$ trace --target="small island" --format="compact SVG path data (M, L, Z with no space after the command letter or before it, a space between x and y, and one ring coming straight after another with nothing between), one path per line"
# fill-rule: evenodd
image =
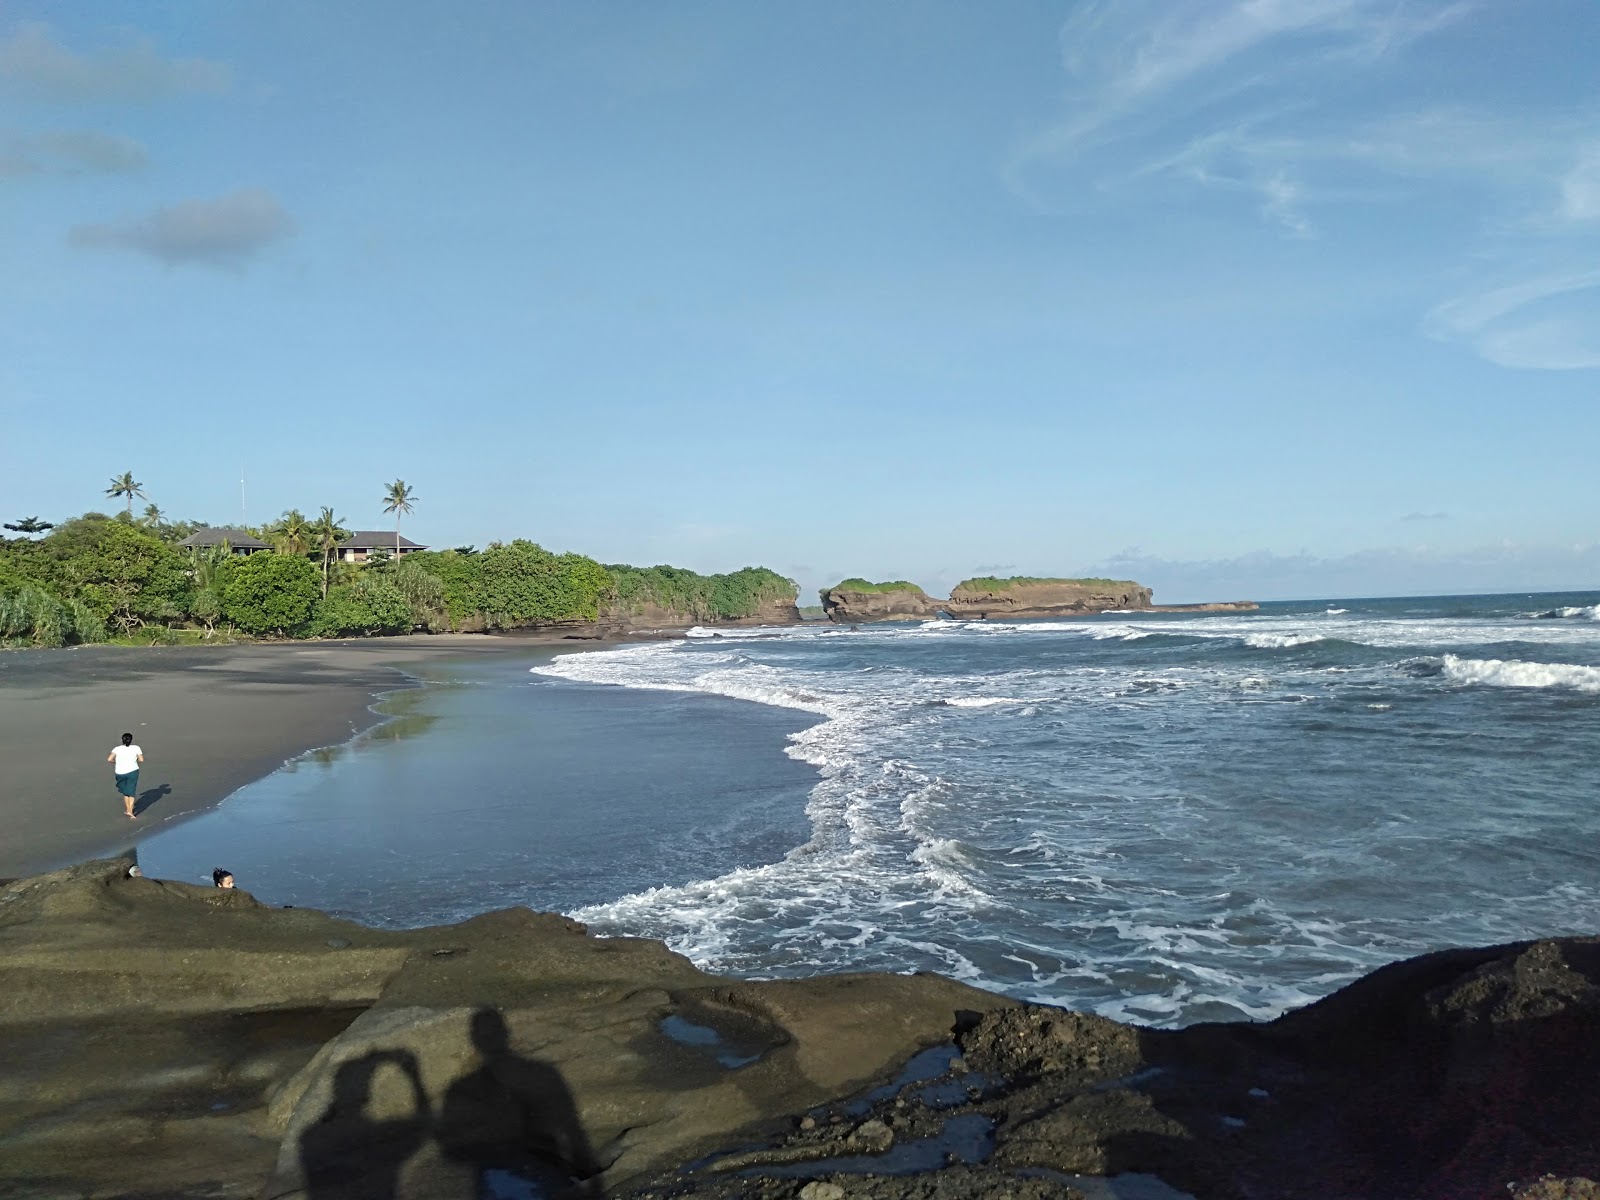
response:
M1153 605L1152 589L1135 581L1104 578L1054 578L1019 576L1004 578L985 576L961 580L945 600L934 599L919 585L903 580L875 583L854 576L820 592L828 619L843 623L950 618L963 620L1024 619L1082 616L1112 611L1149 612L1195 612L1252 611L1260 607L1251 600L1179 605Z

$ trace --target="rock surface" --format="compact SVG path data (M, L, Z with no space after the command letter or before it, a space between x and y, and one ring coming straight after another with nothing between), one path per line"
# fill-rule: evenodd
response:
M845 624L875 621L937 619L942 605L919 588L884 591L868 591L837 587L822 594L823 606L830 620Z
M563 917L508 909L448 927L376 932L308 910L268 909L244 894L127 876L128 860L103 860L0 888L0 1197L473 1197L492 1170L540 1185L546 1194L825 1200L1079 1199L1079 1175L1152 1175L1202 1200L1437 1200L1484 1196L1590 1200L1600 1177L1600 938L1570 938L1440 953L1394 964L1276 1022L1153 1030L989 995L935 976L846 975L776 983L720 980L650 940L595 938Z
M1222 612L1255 611L1259 606L1252 600L1159 606L1152 604L1152 589L1132 581L1080 582L1062 580L1012 584L999 587L956 587L947 600L935 599L916 586L886 590L866 590L840 585L822 594L825 613L835 623L939 619L942 615L961 620L1058 618L1090 615L1110 611L1165 612Z
M1089 614L1118 609L1141 610L1151 607L1152 589L1132 581L1087 584L1068 581L1041 581L1036 583L1016 584L996 589L957 587L943 606L952 617L963 619L1028 618Z

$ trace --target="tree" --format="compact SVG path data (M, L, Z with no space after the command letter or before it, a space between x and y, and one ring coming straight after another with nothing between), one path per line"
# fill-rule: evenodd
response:
M385 579L363 575L355 583L336 587L316 605L312 631L319 636L330 637L353 635L363 636L405 633L413 626L411 607L398 589Z
M135 481L131 471L126 471L120 476L114 477L110 480L111 486L105 490L105 494L114 498L126 498L126 512L130 520L133 499L148 499L142 489L142 483Z
M159 528L164 522L164 516L156 504L151 503L146 506L138 523L153 529Z
M384 500L384 513L394 513L396 525L395 556L400 557L400 521L402 514L409 515L413 512L413 503L417 498L413 490L399 478L388 485Z
M14 523L5 523L3 527L7 530L23 534L30 534L47 532L55 527L52 523L45 522L36 516L28 516Z
M266 530L274 542L278 553L288 555L304 555L310 550L313 532L312 526L298 509L292 509L285 512L275 524Z
M311 532L321 553L322 561L322 594L325 599L328 593L328 580L330 563L340 543L351 535L335 515L333 508L324 506L318 520L311 528Z
M295 636L306 630L319 596L317 569L307 558L260 553L244 557L230 567L222 593L222 611L231 622L250 633Z
M41 582L60 597L82 601L99 618L128 631L151 620L168 620L182 615L187 608L191 585L183 556L153 534L124 519L92 514L60 524L49 536L36 543L11 543L27 550L26 573Z

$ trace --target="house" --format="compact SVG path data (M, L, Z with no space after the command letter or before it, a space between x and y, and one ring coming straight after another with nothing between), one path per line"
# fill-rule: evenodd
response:
M273 549L269 544L241 530L230 528L209 527L198 530L178 543L180 547L192 549L205 549L225 544L229 547L233 555L244 556Z
M367 562L375 551L385 551L391 557L396 555L397 536L394 531L363 531L351 531L350 536L338 544L338 557L340 561L362 563ZM403 555L423 550L427 547L402 536L398 538L399 555Z

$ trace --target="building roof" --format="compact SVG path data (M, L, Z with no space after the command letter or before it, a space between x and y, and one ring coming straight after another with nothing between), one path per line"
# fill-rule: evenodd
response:
M188 537L181 540L178 545L184 547L199 548L219 545L225 542L235 548L260 549L270 549L269 544L241 530L223 527L210 527L197 530Z
M369 550L379 548L386 548L393 551L396 545L396 535L393 530L383 531L357 530L350 532L350 536L340 543L341 548ZM426 549L422 545L402 536L398 539L401 550L409 549L416 550Z

